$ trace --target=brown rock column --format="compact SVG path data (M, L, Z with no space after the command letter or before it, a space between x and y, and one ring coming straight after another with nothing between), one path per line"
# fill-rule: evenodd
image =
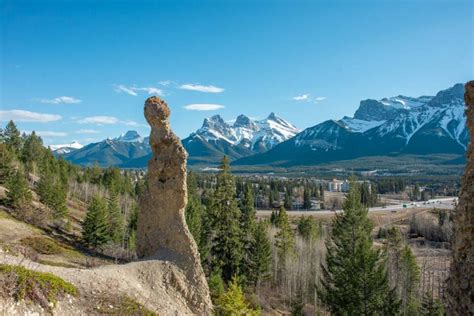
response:
M168 119L170 114L170 109L164 101L157 97L150 97L145 101L144 114L151 127L150 142L153 154L148 163L148 185L147 192L141 197L139 202L140 210L138 219L137 242L138 257L171 261L184 271L188 278L187 282L190 286L186 289L181 289L187 297L191 297L196 306L196 314L209 314L212 308L207 282L200 263L200 259L196 244L189 231L185 219L185 209L187 202L186 165L187 154L180 141L171 129Z
M474 81L470 81L465 86L465 98L467 122L467 126L470 131L470 141L467 152L467 162L462 180L462 185L458 204L454 216L453 259L450 276L448 282L448 315L474 315L474 251L473 241L474 235Z

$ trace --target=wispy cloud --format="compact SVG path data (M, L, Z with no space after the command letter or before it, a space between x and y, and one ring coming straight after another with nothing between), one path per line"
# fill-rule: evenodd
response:
M224 105L216 104L190 104L183 107L188 110L205 111L209 111L221 109L225 107Z
M7 121L12 120L16 122L49 122L61 120L63 118L59 115L55 114L50 114L40 113L22 110L10 110L6 111L0 111L0 121Z
M100 125L111 124L115 124L119 123L119 121L116 117L108 116L91 116L93 117L88 117L81 119L80 118L77 122L81 124L91 124Z
M298 101L308 101L309 99L309 94L301 94L303 95L299 95L292 98L293 100Z
M38 136L45 137L64 137L68 135L68 134L64 132L46 131L35 131L35 132Z
M114 86L114 90L119 93L125 93L133 96L137 96L139 91L143 91L147 93L148 94L154 94L162 96L164 94L163 90L156 87L151 87L153 86L147 87L130 86L126 86L122 84Z
M83 101L74 97L66 96L61 96L51 99L40 99L41 104L42 103L51 104L75 104L80 103Z
M179 89L195 91L203 92L208 93L220 93L224 91L225 89L211 85L205 86L206 85L194 84L183 84L179 86Z
M318 97L314 98L314 103L317 104L327 99L327 97Z
M317 104L318 103L327 99L328 98L320 96L316 97L311 97L310 94L303 94L290 98L295 101L313 102Z
M90 129L81 129L76 131L75 132L75 133L80 134L97 134L101 132L96 130Z
M137 122L129 120L124 120L126 121L121 121L121 123L127 126L138 127L149 127L149 125L143 124L141 124Z

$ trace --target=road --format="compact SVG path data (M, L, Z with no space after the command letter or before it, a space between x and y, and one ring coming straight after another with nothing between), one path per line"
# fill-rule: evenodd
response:
M433 199L423 202L419 202L403 201L399 204L395 204L389 205L382 207L373 207L369 208L369 212L395 212L403 210L422 208L424 209L429 208L447 209L451 210L454 209L454 205L457 204L458 198L456 197L451 197L449 198L445 198ZM295 210L291 211L287 211L289 216L316 215L327 215L334 214L334 211L329 210L309 211L300 211ZM271 215L272 210L257 210L257 215L267 217ZM338 210L335 212L340 212L343 210Z

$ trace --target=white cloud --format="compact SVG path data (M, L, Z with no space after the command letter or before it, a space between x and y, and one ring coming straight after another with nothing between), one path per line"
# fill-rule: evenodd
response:
M133 96L137 96L137 93L130 88L123 85L117 85L114 90L119 93L123 92Z
M100 133L99 131L91 129L81 129L77 131L74 133L81 134L96 134Z
M115 124L119 123L119 120L117 118L109 116L91 116L93 117L88 117L78 120L77 122L81 124L94 124L98 125L111 124Z
M164 81L160 81L157 83L163 86L168 86L172 84L174 82L170 80L162 80Z
M51 99L41 99L40 101L41 103L54 104L75 104L80 103L83 101L81 100L73 97L65 96L61 96Z
M224 108L224 106L219 104L190 104L183 107L188 110L205 111L209 111L216 110Z
M129 120L124 120L126 121L121 121L121 123L127 126L138 127L149 127L149 125L137 123L137 122Z
M154 94L162 96L164 94L163 90L155 87L145 87L131 86L127 86L120 84L122 85L116 85L114 90L119 93L125 93L133 96L137 96L139 91L143 91L149 94Z
M316 96L315 101L322 101L328 99L325 97L317 97Z
M6 111L0 111L0 121L7 121L12 120L16 122L49 122L61 120L63 118L59 115L55 114L50 114L40 113L22 110L10 110Z
M196 84L182 84L184 85L180 85L179 88L185 90L198 91L208 93L220 93L224 91L225 89L211 85L207 86Z
M35 131L35 132L38 136L45 137L63 137L68 135L67 133L63 132L45 131Z
M303 95L296 96L292 98L293 100L298 101L309 101L309 94L301 94Z

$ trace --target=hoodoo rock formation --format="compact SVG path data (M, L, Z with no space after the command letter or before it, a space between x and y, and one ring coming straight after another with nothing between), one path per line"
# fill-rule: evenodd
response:
M470 81L465 86L465 103L467 107L466 112L467 120L466 124L470 130L470 141L467 153L467 162L462 180L462 186L458 205L455 212L454 219L453 260L450 277L448 283L448 315L474 315L474 245L473 241L474 233L474 81Z
M157 259L174 263L178 268L182 269L187 278L185 286L180 286L182 294L191 301L194 308L194 312L201 315L210 314L212 309L208 286L200 263L200 259L196 244L188 229L185 219L185 209L187 202L186 165L187 154L180 141L171 129L168 119L170 114L169 108L165 102L157 97L151 97L146 100L144 111L147 120L151 127L150 142L153 154L148 163L148 184L147 191L139 200L140 210L138 219L137 242L138 256L144 259Z

